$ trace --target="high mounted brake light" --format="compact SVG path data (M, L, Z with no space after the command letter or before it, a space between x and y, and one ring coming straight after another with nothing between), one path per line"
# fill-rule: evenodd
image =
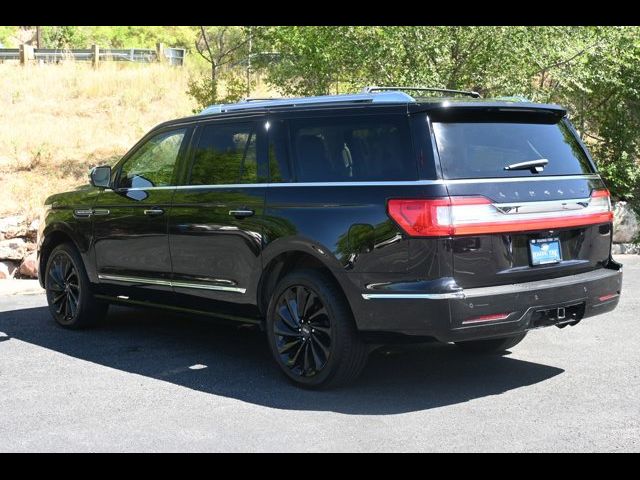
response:
M606 223L610 223L613 218L609 194L606 189L593 191L590 197L583 202L577 200L572 204L570 199L560 205L560 209L545 211L543 207L537 211L527 208L534 204L522 203L518 206L495 204L485 197L480 196L448 197L429 199L392 199L388 201L388 214L408 235L418 237L429 237L507 233L564 228ZM547 202L537 202L536 205L545 205ZM576 208L568 208L571 204Z

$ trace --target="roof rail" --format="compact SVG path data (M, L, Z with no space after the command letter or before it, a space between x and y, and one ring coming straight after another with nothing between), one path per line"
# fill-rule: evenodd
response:
M423 87L417 87L407 86L409 87L397 86L379 87L377 86L368 86L363 88L362 93L382 92L387 91L423 91L436 92L456 94L469 96L473 98L480 98L480 93L473 91L469 91L446 89L441 88Z
M284 98L280 97L247 97L240 101L242 102L246 102L263 101L277 100L281 100Z
M375 93L364 92L353 94L344 94L294 98L252 99L245 99L244 101L233 104L223 104L211 105L200 112L200 115L229 112L239 110L285 107L295 107L309 105L336 104L343 103L415 103L415 99L411 96L403 92L395 91Z

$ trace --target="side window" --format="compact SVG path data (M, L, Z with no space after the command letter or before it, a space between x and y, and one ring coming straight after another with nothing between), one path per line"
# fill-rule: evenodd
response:
M297 177L298 182L337 181L397 181L417 179L417 164L413 155L408 120L405 116L370 115L364 116L300 119L290 121L291 129L291 144L295 154Z
M280 120L276 120L271 123L269 129L269 143L268 152L269 174L269 181L274 183L291 182L292 178L290 171L289 160L287 128L285 122Z
M172 184L173 173L175 165L185 134L186 130L180 130L162 133L153 137L140 147L122 166L119 175L117 188L143 188L163 186L168 186Z
M210 185L252 183L258 183L257 160L257 132L255 123L224 124L210 124L203 127L194 153L189 184L194 185Z

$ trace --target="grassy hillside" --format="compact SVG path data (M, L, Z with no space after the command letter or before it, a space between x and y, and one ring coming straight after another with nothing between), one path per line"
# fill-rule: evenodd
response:
M84 64L69 63L62 65L36 65L25 67L0 63L0 176L0 217L14 213L36 214L44 199L51 193L66 190L86 182L88 169L96 164L113 163L123 154L148 130L162 121L190 114L194 101L186 95L188 70L161 65L123 65L104 63L97 71Z

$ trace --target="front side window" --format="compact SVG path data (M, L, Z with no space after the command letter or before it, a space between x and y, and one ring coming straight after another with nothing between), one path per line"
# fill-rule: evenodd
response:
M397 181L417 179L417 165L413 155L408 122L404 116L371 115L355 117L300 119L290 121L291 129L291 144L295 154L297 176L298 182L338 181Z
M117 188L145 188L171 185L176 162L185 134L186 130L180 130L162 133L153 137L136 150L130 158L125 162L120 171Z
M211 124L203 127L194 154L189 184L197 185L249 184L258 182L257 161L257 132L255 123L225 124Z

